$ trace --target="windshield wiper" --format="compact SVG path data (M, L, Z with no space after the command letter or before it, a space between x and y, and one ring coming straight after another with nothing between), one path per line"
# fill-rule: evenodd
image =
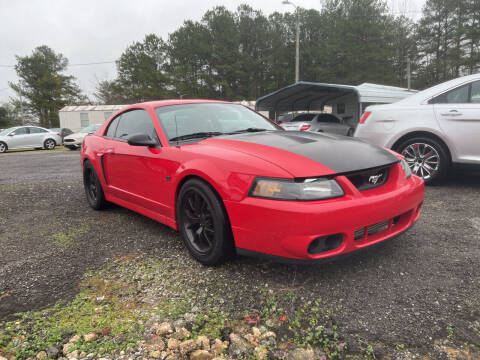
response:
M225 133L229 135L233 134L237 134L247 132L259 132L266 131L269 129L259 128L255 128L251 127L249 128L243 129L231 132Z
M197 132L195 133L187 134L171 138L169 141L175 141L193 139L200 138L204 138L222 135L225 133L219 132Z

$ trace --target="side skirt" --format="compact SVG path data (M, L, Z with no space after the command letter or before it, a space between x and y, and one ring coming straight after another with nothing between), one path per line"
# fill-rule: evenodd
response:
M106 200L133 211L141 214L172 228L173 229L178 231L178 226L175 220L159 214L155 212L138 205L131 203L109 194L105 193Z

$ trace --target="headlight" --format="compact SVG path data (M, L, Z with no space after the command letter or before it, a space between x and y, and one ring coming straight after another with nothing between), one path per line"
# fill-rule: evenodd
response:
M401 163L402 167L405 173L407 180L410 176L411 178L412 173L411 169L408 164L403 158L401 161Z
M322 178L316 178L299 181L279 179L256 178L248 194L253 197L267 198L281 200L286 200L309 201L333 198L343 196L344 194L343 190L335 180L333 180Z

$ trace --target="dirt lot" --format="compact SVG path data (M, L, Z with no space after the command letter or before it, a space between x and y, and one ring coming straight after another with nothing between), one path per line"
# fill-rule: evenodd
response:
M178 286L190 286L194 294L209 291L212 298L221 297L223 306L232 314L238 309L255 312L258 308L266 288L272 296L287 290L296 296L295 305L321 300L338 326L338 331L354 352L362 348L362 340L372 344L377 358L403 347L418 355L430 352L436 340L449 338L476 349L480 344L480 178L472 175L463 175L440 186L428 188L421 218L415 227L395 239L350 258L317 266L288 266L247 258L239 258L233 262L214 269L203 267L190 259L176 232L149 219L119 207L100 212L92 211L85 202L79 163L79 153L70 151L40 152L30 151L0 155L0 321L14 319L14 313L44 308L57 302L71 300L78 291L78 285L88 270L100 269L117 257L131 254L156 259L178 272ZM205 288L207 282L219 285Z

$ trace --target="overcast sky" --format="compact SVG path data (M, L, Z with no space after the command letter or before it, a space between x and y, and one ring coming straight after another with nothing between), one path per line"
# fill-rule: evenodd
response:
M6 102L13 93L9 88L8 81L17 81L16 75L13 68L2 66L16 64L15 55L28 56L34 48L41 45L47 45L66 56L71 64L77 64L117 60L125 48L135 41L142 40L145 34L154 33L165 39L188 19L199 20L205 12L217 5L222 5L234 11L241 2L263 11L267 15L274 11L292 11L292 6L282 5L282 0L184 0L177 1L153 0L0 0L0 103ZM98 80L111 79L115 78L115 63L98 65L69 67L68 73L75 76L80 86L90 97ZM390 6L395 13L406 11L409 16L417 18L425 0L389 0ZM321 0L295 0L296 4L305 8L321 9Z

